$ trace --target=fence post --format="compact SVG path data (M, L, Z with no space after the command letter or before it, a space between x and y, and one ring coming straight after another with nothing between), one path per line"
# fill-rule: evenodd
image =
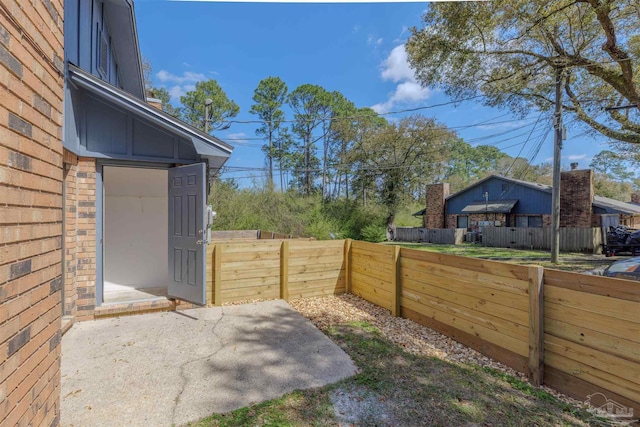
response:
M222 305L221 296L221 276L222 254L222 248L221 244L216 244L214 248L214 252L213 279L213 304L217 306Z
M392 291L392 296L391 315L395 317L400 316L400 296L401 292L400 261L400 246L394 246L394 251L392 257L392 277L391 275L392 285L391 289Z
M544 304L543 282L544 278L544 271L543 267L537 266L529 266L528 271L529 297L529 380L533 385L538 386L542 384L544 375L544 314L543 310Z
M351 266L352 262L351 261L351 251L352 239L347 238L345 241L344 253L345 273L345 281L346 279L345 288L345 293L351 293L352 291Z
M289 251L289 241L283 240L281 244L280 269L280 298L286 301L290 300L289 299L288 280L288 273Z

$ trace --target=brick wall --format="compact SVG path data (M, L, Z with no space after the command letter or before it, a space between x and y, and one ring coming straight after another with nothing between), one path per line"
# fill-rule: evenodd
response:
M63 36L62 2L58 0L44 1L3 0L0 4L0 228L0 341L0 425L14 426L31 425L56 426L59 418L60 362L62 223L62 116L63 82L62 74Z
M426 209L423 221L425 227L430 229L439 228L445 228L445 199L450 193L449 183L440 183L438 184L426 185Z
M591 227L592 221L593 209L592 204L594 196L593 171L589 170L576 170L561 172L560 211L560 227Z
M65 313L73 316L78 320L86 320L93 319L96 302L96 168L95 159L79 157L65 151L65 213L66 217L65 230Z
M76 310L77 290L76 275L77 251L77 191L76 180L78 160L77 156L65 149L64 152L64 170L63 181L65 197L64 204L65 225L64 234L64 263L63 267L64 271L64 299L63 303L64 309L64 315L74 317L77 315Z

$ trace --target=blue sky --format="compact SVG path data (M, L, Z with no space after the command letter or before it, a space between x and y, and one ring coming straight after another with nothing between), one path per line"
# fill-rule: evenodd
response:
M445 103L450 100L439 91L420 87L407 64L403 46L409 34L408 27L417 26L428 3L401 3L339 4L182 2L136 0L135 5L141 53L152 62L154 85L168 88L176 101L199 80L214 79L241 108L236 120L256 120L250 113L253 92L259 81L268 76L280 76L291 90L301 84L310 83L341 92L359 107L372 107L381 113ZM546 134L534 163L550 161L553 153L553 136L547 122L540 122L533 128L539 113L533 112L525 120L515 120L509 111L484 107L479 103L469 101L455 108L451 105L431 108L421 112L457 129L459 134L472 145L483 144L495 145L512 156L529 157ZM227 165L260 168L264 167L264 159L254 132L256 124L234 123L231 128L215 135L237 147ZM563 166L577 160L581 167L587 167L593 155L606 148L603 139L584 135L585 127L569 124L562 159ZM240 178L245 186L251 181L242 177L261 173L235 172L225 176ZM387 118L400 118L400 113Z

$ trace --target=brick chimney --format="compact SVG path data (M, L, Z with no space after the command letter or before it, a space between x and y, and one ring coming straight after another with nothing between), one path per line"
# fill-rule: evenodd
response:
M441 183L437 184L426 185L426 209L424 219L424 223L425 227L430 229L437 228L445 228L445 199L450 193L450 188L449 183Z
M560 211L560 227L591 227L592 222L593 210L592 206L594 194L593 172L590 168L586 170L574 170L561 172Z
M160 99L149 97L147 97L146 100L147 103L152 106L160 110L162 110L162 102Z
M631 194L631 203L638 204L640 204L640 192L636 192Z

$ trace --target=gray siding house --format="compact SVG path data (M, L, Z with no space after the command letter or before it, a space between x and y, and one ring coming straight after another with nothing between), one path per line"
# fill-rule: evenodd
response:
M65 0L64 43L65 49L64 127L63 131L65 235L64 240L64 315L82 320L114 312L118 305L144 309L169 309L180 300L205 305L205 259L206 247L208 178L224 164L232 152L232 147L220 140L196 129L150 105L146 100L133 2L129 0Z

